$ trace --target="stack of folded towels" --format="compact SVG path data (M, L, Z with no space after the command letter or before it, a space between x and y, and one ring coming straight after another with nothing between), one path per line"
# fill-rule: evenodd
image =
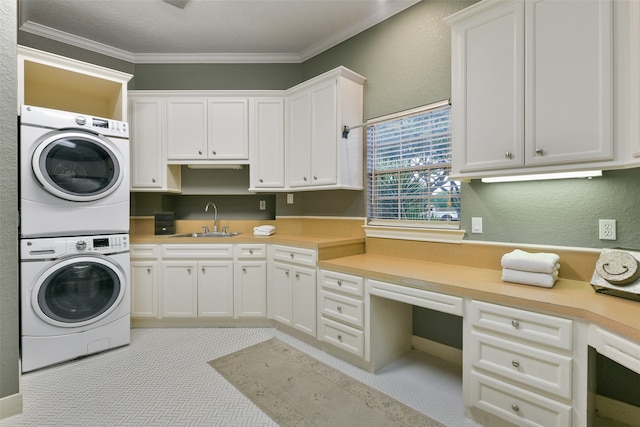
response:
M256 236L269 236L275 233L275 227L270 225L261 225L263 226L258 226L253 228L253 234Z
M551 253L530 253L517 249L509 253L503 255L501 262L503 268L502 273L502 280L504 281L529 285L551 288L554 284L558 277L559 263L559 255Z

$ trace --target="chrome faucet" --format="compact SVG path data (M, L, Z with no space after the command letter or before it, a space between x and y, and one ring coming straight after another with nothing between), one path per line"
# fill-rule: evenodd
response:
M214 225L213 232L217 232L218 231L217 224L217 215L218 213L216 205L212 202L210 202L206 205L205 210L205 212L209 212L209 207L212 206L214 210Z

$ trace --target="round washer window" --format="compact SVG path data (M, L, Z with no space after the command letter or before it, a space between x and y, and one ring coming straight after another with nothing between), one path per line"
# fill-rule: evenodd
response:
M70 323L86 322L99 316L111 308L118 300L122 285L118 276L114 271L101 263L86 261L71 264L57 271L45 279L38 291L38 305L43 314L57 322Z

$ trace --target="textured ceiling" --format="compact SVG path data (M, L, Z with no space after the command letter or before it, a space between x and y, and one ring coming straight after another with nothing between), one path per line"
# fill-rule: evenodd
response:
M345 40L418 2L415 0L191 0L183 10L159 0L20 0L20 14L21 30L134 62L192 62L198 58L204 62L301 62Z

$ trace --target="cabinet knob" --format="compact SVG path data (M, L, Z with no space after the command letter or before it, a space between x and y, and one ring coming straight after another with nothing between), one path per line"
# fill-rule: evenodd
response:
M337 335L337 339L341 342L342 342L342 335Z
M156 183L156 179L154 178L153 177L151 181L153 182L151 183Z
M285 274L288 278L290 274L289 271L286 271Z
M515 404L513 404L512 403L511 408L514 412L519 412L520 410L519 405Z
M296 273L295 276L296 279L299 279L300 277L299 273Z
M303 177L303 179L306 183L307 180L307 177Z
M518 329L520 325L519 321L515 320L512 320L511 323L514 328Z
M188 275L189 274L191 274L191 268L187 268Z
M294 255L295 254L291 253L290 254L291 259L294 259Z
M254 251L253 253L253 249L250 249L249 252L250 255L253 255Z
M247 271L246 267L243 267L242 269L243 273L245 273L246 275Z
M317 176L314 176L313 178L314 180L318 180Z
M147 273L150 274L151 272L151 268L147 268Z
M215 155L217 154L215 150L212 150L212 154Z
M519 361L517 360L513 360L512 362L512 366L518 368L520 365Z
M205 267L202 267L201 271L203 272L201 273L205 273L206 271Z
M198 152L198 155L202 155L202 151L200 149Z
M338 286L342 286L342 281L340 280L338 280L337 283Z
M337 308L336 308L338 312L342 313L342 308L341 306L337 306Z
M510 159L510 160L514 158L514 157L513 153L509 152L505 152L505 158Z
M541 148L536 148L535 152L537 156L543 156L544 154L544 150Z
M259 179L259 182L262 183L265 181L263 179Z

